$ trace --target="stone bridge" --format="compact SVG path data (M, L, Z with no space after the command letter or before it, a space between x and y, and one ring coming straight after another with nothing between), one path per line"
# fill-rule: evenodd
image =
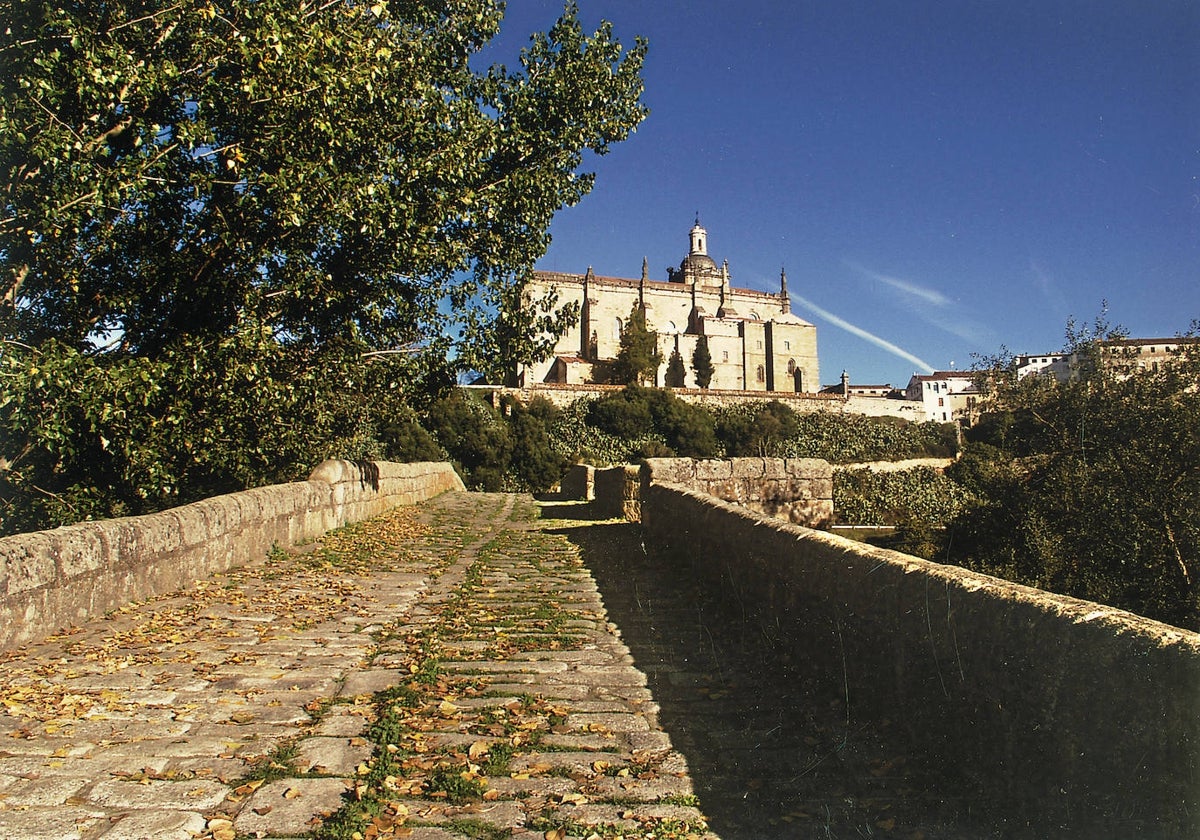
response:
M0 838L415 838L788 838L1195 837L1200 827L1200 636L1125 613L859 544L791 523L822 520L826 466L748 459L724 464L655 460L636 468L576 472L564 486L580 499L468 493L446 465L325 463L305 482L227 496L153 515L1 539Z

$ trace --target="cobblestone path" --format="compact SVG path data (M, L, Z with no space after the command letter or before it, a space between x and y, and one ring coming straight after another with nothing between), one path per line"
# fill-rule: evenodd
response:
M876 734L847 731L835 698L808 692L796 669L668 567L646 560L634 525L587 521L584 506L539 506L525 496L456 493L341 530L298 552L279 552L181 593L134 605L0 659L0 838L108 840L269 838L543 840L637 838L977 837L954 822L960 810L952 800L924 799L913 774Z
M0 838L102 838L106 840L261 837L420 838L706 836L684 760L660 729L646 680L607 623L597 588L570 541L544 531L532 499L508 495L450 494L329 535L305 554L276 553L259 563L200 583L195 590L135 605L5 657L0 670Z

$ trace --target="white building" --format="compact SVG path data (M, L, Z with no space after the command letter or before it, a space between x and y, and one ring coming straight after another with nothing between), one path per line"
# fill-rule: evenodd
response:
M1031 375L1053 376L1056 381L1065 382L1069 380L1071 373L1071 359L1069 355L1060 352L1036 355L1021 355L1016 358L1016 373L1019 380Z
M913 374L905 391L905 399L922 403L925 421L952 422L960 420L970 420L976 411L980 393L971 372L953 371L937 371L928 375Z

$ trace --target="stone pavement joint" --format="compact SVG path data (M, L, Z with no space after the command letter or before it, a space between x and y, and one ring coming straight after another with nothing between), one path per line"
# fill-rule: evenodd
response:
M281 838L375 838L711 837L684 760L657 723L658 706L609 617L576 545L544 524L531 498L507 494L451 493L330 534L314 546L257 559L184 592L136 604L3 657L0 677L0 836L6 840L91 840Z

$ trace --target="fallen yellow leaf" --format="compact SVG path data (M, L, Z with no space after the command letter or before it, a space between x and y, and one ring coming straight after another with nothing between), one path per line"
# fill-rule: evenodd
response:
M490 750L490 744L486 741L480 740L471 744L468 750L468 757L471 759L476 759L488 754Z

